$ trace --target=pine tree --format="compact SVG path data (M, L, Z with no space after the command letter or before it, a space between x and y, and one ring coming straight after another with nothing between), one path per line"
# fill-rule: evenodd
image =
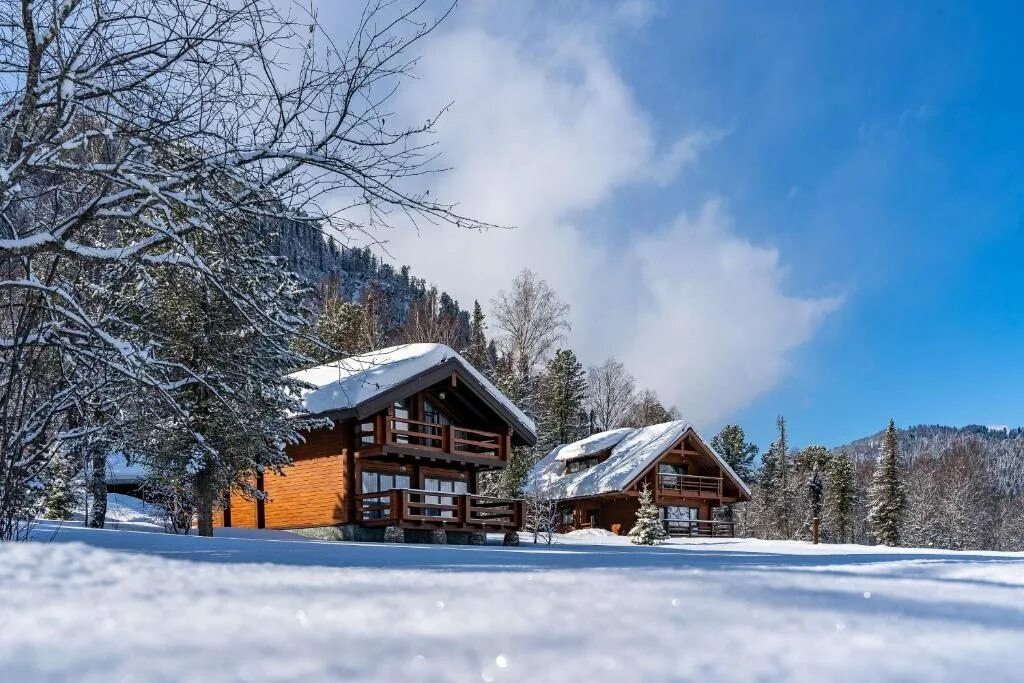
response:
M835 541L841 543L846 543L852 530L851 519L855 498L855 484L853 463L848 454L842 450L834 453L830 460L826 475L825 498L825 516L826 528Z
M636 514L636 523L629 533L631 543L639 545L654 545L666 538L667 534L662 524L658 507L654 504L652 492L645 481L640 491L639 502L639 507Z
M796 470L799 480L803 482L801 505L803 516L801 531L801 537L806 540L812 539L813 524L815 519L821 520L823 515L825 481L824 472L827 468L830 456L829 451L821 446L811 446L801 450L796 459Z
M79 463L74 449L61 448L48 465L47 471L48 477L45 488L44 508L46 517L50 519L66 520L70 518L77 504L81 498L81 492L77 477L80 471Z
M141 298L141 311L168 361L177 361L195 373L191 381L183 381L174 398L179 410L168 412L160 401L138 400L133 424L149 426L146 441L138 443L155 476L166 475L169 482L179 482L183 475L195 490L199 535L212 535L213 511L232 489L247 495L258 495L252 484L258 472L276 470L289 462L284 446L300 441L299 432L325 425L323 420L294 420L288 416L300 413L299 385L286 376L303 360L291 347L297 326L302 323L304 288L267 249L265 230L254 228L249 232L235 233L229 241L196 241L197 251L216 269L217 287L207 278L188 271L171 271L154 277ZM239 310L224 293L249 301L262 317L254 321L252 312Z
M877 542L889 546L898 546L900 542L902 524L906 510L906 494L897 433L894 421L891 419L883 438L883 448L875 469L869 491L870 506L868 520L873 535Z
M744 430L739 425L727 425L712 439L711 446L716 452L721 455L737 475L746 482L752 481L754 474L754 464L759 449L755 444L746 442Z
M540 386L540 393L538 402L539 434L539 442L545 451L557 445L569 443L583 437L586 431L586 424L580 422L581 411L586 398L587 384L583 367L573 352L568 349L559 349L547 364Z
M794 525L793 482L792 461L789 454L789 449L786 424L784 416L778 416L777 421L778 436L775 443L773 480L770 485L771 491L771 506L775 519L775 524L782 539L789 539L793 537Z
M469 345L466 350L465 357L472 365L482 372L486 373L488 368L488 344L485 331L486 329L485 316L479 303L475 299L470 326Z

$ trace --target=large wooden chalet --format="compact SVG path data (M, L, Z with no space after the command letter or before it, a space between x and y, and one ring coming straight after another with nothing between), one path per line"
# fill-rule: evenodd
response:
M481 533L519 529L522 518L522 502L478 495L478 474L506 467L512 446L535 444L535 424L455 351L439 344L407 344L364 354L296 373L295 377L311 386L303 400L309 414L331 417L335 426L306 434L304 443L286 449L293 462L279 474L267 473L256 481L266 500L249 500L235 493L223 513L223 526L280 529L338 526L346 531L345 537L372 538L388 526L411 530Z
M602 528L624 535L635 525L640 489L646 484L652 493L666 529L671 535L733 535L733 522L715 518L714 509L733 502L749 500L750 490L728 465L686 421L674 421L638 429L624 428L595 434L574 443L557 447L531 470L527 488L532 494L557 501L558 522L562 531L584 528Z

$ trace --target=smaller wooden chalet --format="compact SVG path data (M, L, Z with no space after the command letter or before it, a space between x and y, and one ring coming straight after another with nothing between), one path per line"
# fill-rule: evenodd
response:
M363 354L293 374L310 387L302 399L309 414L331 417L335 426L305 434L305 443L286 449L293 462L279 475L267 473L255 482L267 499L254 502L235 494L223 512L223 526L285 529L338 526L353 532L345 536L373 538L373 534L354 532L360 529L446 530L460 533L517 530L522 520L522 501L478 495L478 474L506 467L513 445L533 445L536 440L534 423L469 363L449 347L437 344L408 344Z
M733 522L715 520L714 510L729 503L750 500L750 489L687 421L675 421L642 428L623 428L595 434L576 442L555 448L531 470L526 490L533 494L557 501L559 526L564 531L582 528L602 528L624 535L635 525L640 490L645 483L652 493L666 529L672 535L733 535Z

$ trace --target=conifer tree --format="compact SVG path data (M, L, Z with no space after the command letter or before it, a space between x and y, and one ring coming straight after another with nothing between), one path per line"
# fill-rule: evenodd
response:
M874 537L879 543L889 546L898 546L900 542L902 524L906 510L906 494L903 469L899 450L898 437L894 421L891 419L883 438L883 447L874 472L869 492L870 507L868 517L868 521Z
M825 512L826 528L837 543L846 543L849 537L849 533L852 529L851 518L855 500L855 484L853 462L845 451L838 451L831 457L826 474L825 499Z
M488 364L488 344L485 331L486 329L485 316L480 305L479 301L475 300L471 319L469 337L469 345L466 350L465 357L472 365L482 372L487 372Z
M712 439L711 446L716 452L721 455L737 475L746 482L752 481L754 474L754 462L758 454L758 447L754 444L746 441L744 430L738 425L727 425Z
M828 450L821 446L809 446L801 451L796 458L796 469L798 480L802 482L803 487L801 498L801 505L803 516L801 531L801 537L807 541L812 537L812 527L814 519L822 520L824 505L825 478L824 473L828 465L830 454Z
M774 458L772 479L769 483L770 496L769 501L771 511L774 517L774 524L778 531L778 535L783 539L789 539L793 537L795 514L793 499L793 465L790 456L786 424L784 416L778 416L777 421L778 436L774 445Z
M544 450L582 438L586 431L585 423L580 422L581 411L586 397L587 384L584 369L574 353L568 349L559 349L547 364L541 383L538 405L539 419L539 442Z
M631 543L639 545L654 545L666 538L667 534L662 524L658 507L654 504L652 492L645 481L640 492L638 510L636 514L636 523L629 533Z
M149 423L149 439L140 447L154 472L177 482L184 473L195 491L199 535L213 535L213 511L232 489L249 496L261 495L251 486L257 473L276 470L289 462L283 448L300 440L299 432L325 425L326 421L289 418L301 411L298 383L286 376L303 360L291 347L297 326L302 323L304 289L267 249L267 231L254 228L224 241L197 241L196 248L216 271L217 285L190 272L169 271L153 278L142 295L140 316L145 316L167 359L191 368L192 378L183 381L174 398L176 410L161 410L167 403L154 400L137 402L135 424ZM260 301L263 318L255 321L249 313L234 306L225 291Z
M70 518L78 501L81 497L81 491L76 480L80 471L75 449L61 448L50 462L47 469L48 478L46 483L44 495L44 507L46 517L50 519L66 520Z

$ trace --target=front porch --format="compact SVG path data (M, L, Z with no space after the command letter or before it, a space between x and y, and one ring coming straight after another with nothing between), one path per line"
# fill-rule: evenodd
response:
M404 529L434 529L475 532L505 532L518 530L522 523L522 501L517 499L506 499L467 493L446 493L419 489L398 488L385 491L356 494L357 523L362 526L373 527L396 527Z

